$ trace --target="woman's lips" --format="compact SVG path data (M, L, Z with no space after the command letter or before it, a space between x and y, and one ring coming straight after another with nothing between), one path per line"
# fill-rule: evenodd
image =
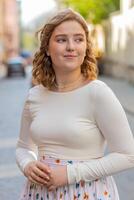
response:
M77 55L67 54L69 55L64 55L65 58L73 58L77 57Z

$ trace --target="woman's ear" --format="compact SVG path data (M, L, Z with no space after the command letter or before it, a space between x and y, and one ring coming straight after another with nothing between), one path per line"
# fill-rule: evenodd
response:
M46 52L47 56L50 56L48 49Z
M50 56L48 46L47 46L45 51L47 56Z

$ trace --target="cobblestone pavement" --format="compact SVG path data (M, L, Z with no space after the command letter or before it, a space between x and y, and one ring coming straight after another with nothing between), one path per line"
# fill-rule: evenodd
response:
M19 195L25 179L21 174L16 165L15 160L15 146L18 135L19 130L20 120L24 99L26 98L27 92L29 88L29 79L17 78L12 79L1 79L0 82L0 153L1 157L0 162L0 200L18 200ZM133 111L134 93L134 87L130 85L124 81L115 80L110 78L101 77L100 79L105 81L114 91L125 108L129 122L134 134L134 115ZM134 200L134 170L123 172L115 176L121 199L122 200Z

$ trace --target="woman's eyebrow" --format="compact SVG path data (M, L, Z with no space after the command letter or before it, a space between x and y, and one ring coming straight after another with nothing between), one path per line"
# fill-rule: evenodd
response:
M56 37L54 38L61 37L66 37L68 35L66 34L58 34L54 36Z
M74 34L74 36L77 36L84 37L84 34L79 33L75 33L77 34Z
M54 38L61 37L67 37L69 35L67 34L58 34L54 36L56 37ZM73 36L79 36L84 37L84 34L78 33L74 33Z

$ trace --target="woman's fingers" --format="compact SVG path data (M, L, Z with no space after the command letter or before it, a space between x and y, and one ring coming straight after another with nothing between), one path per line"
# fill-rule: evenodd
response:
M33 167L33 171L37 176L41 177L44 181L49 181L50 179L49 175L45 173L41 170L38 168L37 169L37 165L34 169Z
M37 175L33 172L31 172L30 176L31 180L35 182L36 183L43 184L41 185L47 184L47 180L46 182L44 179Z
M29 163L25 168L24 172L25 174L31 182L33 182L37 184L47 184L47 182L48 182L50 178L50 174L51 172L49 166L48 166L44 164L39 161L33 161Z
M37 182L30 176L28 178L31 183L36 185L37 184L43 185Z
M41 163L43 162L37 161L36 164L37 167L44 172L49 175L50 175L51 171L49 166L45 164Z

